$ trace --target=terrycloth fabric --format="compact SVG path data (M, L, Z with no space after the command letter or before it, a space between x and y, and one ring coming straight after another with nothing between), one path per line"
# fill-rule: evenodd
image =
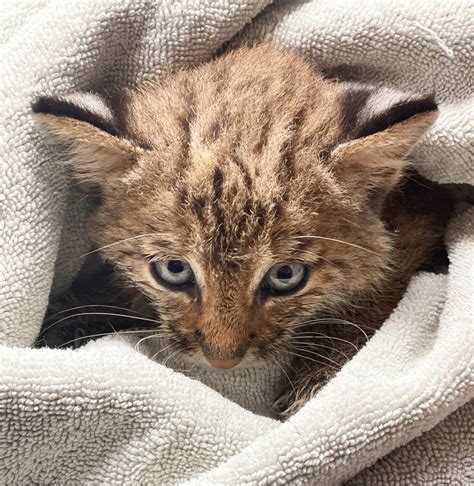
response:
M333 484L353 478L353 484L409 483L472 484L474 442L471 404L462 406L474 395L474 209L467 210L453 220L448 240L450 266L448 275L421 274L414 279L399 307L364 349L313 400L284 425L263 415L270 414L270 395L285 376L268 367L214 374L198 369L176 373L145 357L155 351L143 345L139 354L127 337L100 340L76 351L27 349L37 335L53 280L55 291L63 290L81 265L78 257L89 249L82 226L89 208L81 195L67 189L68 181L56 163L59 155L37 134L30 116L30 102L38 95L92 88L103 82L132 86L139 80L209 58L224 42L273 41L309 54L323 69L346 79L380 81L413 91L436 91L442 115L413 156L421 173L437 181L474 183L473 151L472 4L463 0L355 1L344 0L276 2L268 7L270 0L114 1L38 0L3 4L0 15L0 157L0 343L0 477L2 483L158 483L223 484L292 483ZM188 378L185 372L209 385Z

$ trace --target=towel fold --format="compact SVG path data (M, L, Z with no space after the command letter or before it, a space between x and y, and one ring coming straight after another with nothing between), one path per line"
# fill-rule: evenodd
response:
M0 262L0 479L5 484L124 484L336 484L350 480L350 484L469 484L473 482L473 404L465 404L474 396L474 208L461 210L451 223L447 243L450 264L448 275L420 274L413 279L401 303L381 329L320 393L285 424L271 418L271 391L285 378L269 366L245 371L215 374L199 369L190 377L148 359L146 346L139 353L132 338L121 336L99 340L77 350L29 349L39 331L50 293L59 293L70 284L90 246L83 226L91 204L71 186L58 161L61 156L39 135L32 122L30 105L37 96L91 89L105 82L127 87L175 68L208 60L220 47L250 42L271 41L305 53L326 72L341 78L386 83L409 91L436 92L441 116L413 154L414 165L426 177L441 182L474 184L473 139L472 23L474 4L461 0L368 0L313 0L297 1L243 0L106 0L31 0L6 3L0 14Z

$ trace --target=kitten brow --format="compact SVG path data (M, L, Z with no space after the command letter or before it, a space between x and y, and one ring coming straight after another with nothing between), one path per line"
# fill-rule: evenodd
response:
M148 233L135 236L123 239L104 246L81 255L75 258L78 259L83 258L102 250L106 249L125 242L138 239L149 236L157 236L161 234L157 232L152 232L154 233Z

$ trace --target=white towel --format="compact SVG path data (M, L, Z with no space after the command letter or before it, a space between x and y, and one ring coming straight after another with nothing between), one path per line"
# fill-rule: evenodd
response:
M57 293L66 287L81 265L78 257L90 248L83 232L89 206L79 193L68 189L68 180L57 163L59 156L34 129L29 104L40 94L67 93L109 82L127 86L177 67L207 60L224 42L272 41L306 53L324 69L347 79L379 81L412 91L436 91L441 116L414 154L415 163L424 176L442 182L474 183L472 23L474 4L461 0L360 1L352 0L260 1L256 0L107 1L33 0L6 2L0 14L0 313L0 482L8 484L49 483L145 483L168 484L188 481L192 484L335 484L352 479L352 484L468 484L473 482L473 407L465 404L474 395L474 209L467 210L452 221L447 243L450 262L448 275L421 274L414 278L402 302L377 334L310 403L284 424L264 416L270 413L268 397L283 377L267 366L228 373L194 372L203 383L150 361L127 337L106 338L76 350L28 349L39 330L51 288Z

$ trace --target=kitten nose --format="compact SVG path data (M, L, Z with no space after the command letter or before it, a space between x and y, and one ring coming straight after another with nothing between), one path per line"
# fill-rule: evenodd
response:
M207 361L215 368L225 369L229 369L234 367L242 361L242 357L232 359L224 360L217 359L206 357Z

